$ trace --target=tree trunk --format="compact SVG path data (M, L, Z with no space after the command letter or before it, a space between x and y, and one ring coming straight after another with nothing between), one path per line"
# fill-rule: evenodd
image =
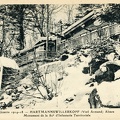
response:
M21 5L19 14L19 18L18 22L20 26L19 27L19 35L18 40L20 47L20 49L24 49L25 46L24 45L25 41L24 43L24 29L23 25L24 19L24 14L23 7Z
M4 52L4 48L3 48L5 41L5 21L3 17L3 19L2 32L2 37L3 35L2 40L0 43L0 56L2 56Z
M41 26L41 36L45 37L45 35L43 31L44 25L44 21L45 17L44 14L45 6L43 5L41 5L42 11L41 12L42 18L40 26L41 24L40 28Z
M48 56L47 55L48 51L48 47L49 35L49 5L47 3L47 26L46 31L47 29L46 34L47 34L46 47L46 59Z

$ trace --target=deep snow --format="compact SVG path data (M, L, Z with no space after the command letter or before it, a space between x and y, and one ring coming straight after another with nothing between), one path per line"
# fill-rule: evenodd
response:
M13 103L13 105L12 109L15 109L15 107L13 107L17 105L21 107L18 108L33 109L90 109L90 106L88 102L89 95L94 88L95 88L98 90L98 94L100 95L102 100L104 104L110 104L118 105L119 103L120 93L120 89L119 84L120 84L119 80L115 81L110 83L104 82L100 85L97 85L95 82L93 87L88 86L90 85L85 85L85 83L89 81L89 79L93 77L88 74L81 73L84 66L88 66L86 62L81 62L76 66L73 65L74 61L73 60L72 62L72 57L70 57L71 60L65 61L62 63L66 65L68 63L72 65L68 67L63 68L68 75L67 76L63 76L63 79L59 81L57 81L59 86L57 90L58 96L53 98L52 100L44 100L21 94L22 100L18 100ZM26 84L32 84L30 77L27 77L20 81L21 85ZM28 90L28 93L24 92L29 95L40 96L38 91L34 91ZM43 93L44 95L47 94L45 90L41 87L40 89ZM117 71L115 75L117 79L120 75L119 74L120 71ZM53 72L49 77L48 82L52 79L53 75ZM6 97L5 99L9 101L9 99L10 99L8 95L4 96ZM23 91L25 90L23 87ZM12 108L7 108L10 109ZM115 97L112 97L113 96ZM69 100L71 101L68 101Z

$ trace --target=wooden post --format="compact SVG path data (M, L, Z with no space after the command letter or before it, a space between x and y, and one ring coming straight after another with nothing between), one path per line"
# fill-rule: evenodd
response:
M2 81L3 71L3 66L0 66L0 92L1 90Z
M57 42L57 38L55 41L55 56L59 55L58 54L57 51L57 47L58 43Z
M47 32L46 30L47 34L46 45L46 59L48 57L47 53L48 55L48 47L49 35L49 4L47 4L47 29L46 27Z
M91 45L92 39L92 34L90 30L89 32L90 38L90 42L89 40L90 44L91 47L92 43Z

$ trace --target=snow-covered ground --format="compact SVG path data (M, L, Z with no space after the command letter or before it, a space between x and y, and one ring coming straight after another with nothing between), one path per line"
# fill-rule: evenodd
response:
M76 109L76 108L80 109L87 108L85 109L90 108L88 101L89 94L92 90L93 88L86 86L85 83L88 82L88 81L91 76L88 75L90 74L84 74L83 75L82 70L85 65L85 63L83 62L79 63L79 65L75 66L73 65L74 61L73 60L75 56L70 56L68 60L64 61L62 61L65 65L68 63L72 65L64 68L65 72L69 75L63 76L63 79L59 81L56 82L58 82L58 86L57 91L58 95L57 97L53 97L52 100L44 100L36 98L29 96L26 96L21 94L22 100L18 100L13 103L13 107L8 108L9 109L15 109L16 104L17 105L21 107L18 108L22 108L22 106L27 109L31 108L34 109L72 109L72 108ZM22 80L21 80L20 84L24 85L32 84L32 83L29 77L27 77ZM30 95L28 94L35 96L40 96L38 91L34 91L28 90L28 93L26 94ZM41 91L45 94L46 94L43 88L40 88ZM6 100L8 99L9 102L9 95L6 95ZM52 73L49 77L53 75ZM23 87L23 91L25 90ZM50 81L50 78L49 79ZM69 100L71 101L68 101Z
M30 105L28 103L28 102L33 101L35 101L35 105L31 105L26 108L30 108L39 109L37 108L46 109L54 109L58 108L58 109L77 108L83 109L84 108L90 108L88 101L89 94L92 90L93 88L84 85L89 79L90 78L89 74L84 74L83 75L82 70L85 65L84 62L81 62L79 65L75 66L67 67L65 68L65 72L68 73L68 76L64 76L63 79L64 80L59 81L60 87L58 89L58 95L57 97L53 97L53 99L49 101L47 100L45 101L33 98L31 99L26 99L26 104ZM67 102L66 99L74 99L70 102ZM72 65L72 60L71 63Z
M91 88L90 88L86 86L85 85L85 84L88 80L90 76L86 74L86 75L82 73L82 66L83 68L82 62L79 66L75 67L70 67L66 68L66 72L68 72L68 76L67 76L61 81L59 81L63 84L62 85L59 91L60 91L58 95L58 97L54 97L51 101L44 101L44 103L36 103L35 108L42 108L47 109L52 108L50 109L56 108L60 109L71 108L89 108L88 99L88 95L86 94L91 92ZM68 102L64 101L68 98L73 98L74 100L70 102L66 103Z
M114 82L104 82L99 85L95 84L94 85L93 87L89 87L89 85L85 85L89 80L92 76L91 75L82 73L83 67L87 66L86 62L81 62L77 65L75 66L73 65L74 61L71 60L75 58L70 56L69 60L63 61L62 60L62 64L67 65L67 63L71 64L71 66L65 67L64 70L67 74L66 76L64 75L62 80L58 81L57 86L58 84L57 90L58 96L52 98L52 100L45 100L32 97L35 96L40 96L38 91L33 91L28 89L28 92L23 88L23 92L25 91L26 95L21 94L21 100L18 100L13 103L13 105L12 109L16 109L15 108L14 106L18 105L20 109L21 108L24 107L24 108L29 109L89 109L90 107L89 103L88 102L89 95L94 88L96 88L98 92L99 96L100 95L103 102L105 104L113 103L114 105L118 105L119 103L119 99L116 98L120 98L119 85L120 84L119 80L118 80ZM20 83L23 85L30 84L32 85L32 83L29 76L20 81ZM52 79L55 82L53 79L54 74L52 73L48 75L49 79L47 78L49 83ZM44 95L47 94L45 90L42 87L38 89L40 89ZM117 79L120 75L119 76L120 71L117 71L115 75L115 76ZM7 101L7 98L9 102L9 95L5 95ZM27 96L29 95L34 95L32 96ZM10 108L7 109L11 109L11 106ZM113 96L112 94L113 92Z

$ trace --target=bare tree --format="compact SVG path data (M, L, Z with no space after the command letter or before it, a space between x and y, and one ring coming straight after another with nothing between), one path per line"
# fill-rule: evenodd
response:
M65 12L67 16L67 22L68 24L72 24L74 20L74 11L76 7L76 5L74 4L70 5L65 5Z
M8 5L1 5L0 8L0 15L1 25L0 23L1 31L0 29L1 34L0 47L0 56L5 55L3 56L7 56L7 53L6 55L8 48L9 50L9 47L14 39L14 30L13 30L15 26L13 26L13 23L14 21L9 15ZM6 35L10 34L9 35L9 36Z

